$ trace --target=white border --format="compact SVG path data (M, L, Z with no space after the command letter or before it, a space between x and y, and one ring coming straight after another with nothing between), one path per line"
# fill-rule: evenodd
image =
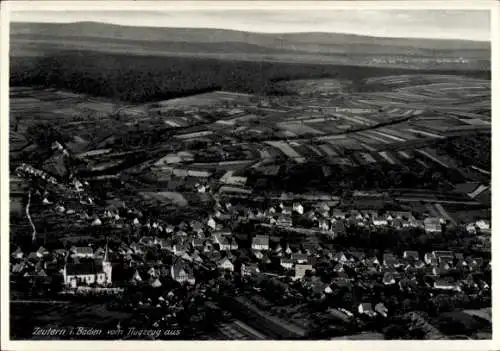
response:
M179 350L205 349L222 350L239 349L243 351L257 348L277 350L301 350L310 346L320 350L362 350L368 348L374 350L471 350L500 350L500 329L493 327L493 340L471 341L361 341L276 341L254 342L232 341L223 342L213 341L196 342L180 341L163 342L139 341L109 341L104 342L90 341L9 341L9 334L9 222L9 201L8 192L9 184L8 161L8 86L9 74L8 51L9 32L8 27L10 9L31 11L56 10L99 10L161 10L270 9L442 9L491 9L492 74L493 136L498 125L493 117L497 115L499 105L496 97L500 97L500 87L498 82L500 57L498 37L500 32L499 20L500 16L500 2L493 0L478 0L460 1L444 0L438 1L339 1L332 2L320 1L277 1L273 2L257 1L172 1L166 2L152 1L1 1L0 42L1 46L0 67L0 181L0 211L1 267L1 350L85 350L89 349L108 350L135 350L147 345L148 350L162 350L170 347ZM500 220L496 215L496 206L492 206L492 222L493 232L500 227ZM500 154L500 141L492 137L493 155ZM492 286L494 292L498 289L497 268L493 268ZM500 242L492 237L492 252L496 252L500 247ZM493 326L499 326L500 316L493 312ZM493 311L498 310L499 305L496 298L493 298ZM500 198L493 189L492 205L496 203L495 199ZM493 161L492 169L494 180L497 167ZM492 261L493 267L498 265L494 255Z

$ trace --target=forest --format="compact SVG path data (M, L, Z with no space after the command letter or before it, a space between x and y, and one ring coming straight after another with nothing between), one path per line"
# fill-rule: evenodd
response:
M276 92L272 82L283 80L306 78L348 78L356 83L367 77L403 74L414 71L405 69L331 65L325 64L309 64L278 62L255 62L239 60L224 60L190 57L165 57L102 53L86 51L55 51L44 57L25 57L21 60L15 57L11 61L10 84L14 86L39 86L56 88L132 102L146 102L173 98L211 90L225 90L260 94ZM459 74L485 76L490 72L463 71ZM446 72L451 75L457 72ZM437 74L444 72L432 71Z

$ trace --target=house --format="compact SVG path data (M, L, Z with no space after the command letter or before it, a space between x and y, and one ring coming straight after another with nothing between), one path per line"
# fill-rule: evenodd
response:
M416 251L404 251L403 253L403 257L405 260L412 261L418 261L419 259L419 253Z
M234 265L227 257L222 259L217 262L217 267L220 269L225 270L234 271Z
M276 220L276 225L286 227L292 227L293 225L292 219L290 216L286 215L280 215Z
M401 291L405 291L409 292L413 291L418 288L418 283L415 277L411 279L404 277L406 278L402 278L398 283L398 285Z
M190 284L195 284L195 278L193 273L190 267L179 259L175 260L171 267L170 274L172 279L182 284L182 283L186 282Z
M21 263L14 264L11 268L11 272L14 273L22 273L27 267L27 265L23 262L19 262Z
M253 255L254 255L256 259L260 260L264 257L263 256L262 252L258 251L253 251Z
M305 275L307 271L309 271L313 272L313 266L308 264L299 264L295 265L295 274L294 278L297 279L302 279Z
M477 258L468 257L466 260L467 263L471 271L472 270L476 270L482 267L484 263L484 259L475 257Z
M213 243L219 246L219 250L222 251L230 250L231 248L231 244L227 237L219 233L217 233L212 236Z
M36 255L39 258L41 258L49 254L49 251L42 246L37 250Z
M160 238L156 237L154 239L154 244L159 246L161 250L162 249L165 249L172 248L172 243L168 240L164 238Z
M386 267L396 267L401 265L401 263L393 254L387 253L383 255L383 265Z
M286 269L292 269L294 264L294 261L291 259L285 258L281 258L280 263L281 266Z
M299 214L300 215L302 215L304 213L304 209L302 205L298 202L293 204L293 211Z
M256 235L252 240L252 244L251 248L254 250L269 250L269 236L265 235Z
M177 243L172 246L172 251L176 256L180 256L184 255L187 251L188 249L188 245L185 243Z
M338 209L334 209L332 212L331 216L332 218L344 220L346 217L346 213L343 211Z
M336 255L333 256L333 260L337 262L344 263L346 263L348 260L344 252L341 251L334 254Z
M454 257L453 252L449 251L434 251L430 253L426 253L424 256L424 260L426 264L432 264L432 263L437 261L438 263L443 262L452 262Z
M486 220L482 219L477 221L476 220L475 226L481 231L485 232L489 232L490 230L490 222Z
M468 223L466 226L466 231L471 234L475 234L477 231L475 223Z
M18 259L22 259L24 255L24 254L21 249L20 247L16 247L18 248L13 252L11 256L13 257L11 258Z
M329 221L325 219L320 219L318 222L318 226L319 230L324 231L329 231L330 229L330 221Z
M371 257L367 257L365 261L367 265L371 265L376 266L380 265L380 263L377 257L375 256L369 256Z
M437 266L433 267L432 270L433 275L437 276L444 275L448 273L450 269L450 265L447 263L442 262Z
M434 281L434 287L435 289L451 291L461 291L461 288L456 282L442 279L441 279Z
M388 311L387 307L382 303L377 303L375 306L375 312L376 312L383 316L383 317L387 317Z
M210 216L207 222L207 225L210 229L215 230L216 228L216 224L215 220L211 217Z
M294 263L303 264L308 262L308 255L299 253L294 253L291 255L291 259Z
M357 261L362 261L366 256L364 252L362 251L350 251L349 253L351 256L351 258Z
M88 247L74 247L70 250L73 254L75 256L79 258L92 258L94 257L94 253L92 248L87 246Z
M63 272L63 280L65 285L74 288L82 284L95 284L103 285L112 283L112 266L109 257L108 249L106 246L106 251L100 267L94 263L96 261L90 260L79 263L68 263L64 265Z
M392 285L396 283L396 281L393 274L389 272L385 272L382 281L384 285Z
M245 276L254 275L256 275L260 273L260 271L258 265L253 263L245 263L241 265L241 274Z
M441 233L442 230L440 218L434 217L428 217L424 219L424 228L426 233Z
M360 314L367 315L371 317L375 316L376 315L374 311L371 303L360 303L358 307L358 313Z
M384 226L388 225L388 222L386 218L380 216L376 216L372 218L372 224L375 226Z
M132 280L136 281L137 282L142 282L142 278L139 273L138 270L136 270L133 275L131 279Z
M239 246L235 238L232 238L229 240L230 244L230 249L233 250L238 250Z

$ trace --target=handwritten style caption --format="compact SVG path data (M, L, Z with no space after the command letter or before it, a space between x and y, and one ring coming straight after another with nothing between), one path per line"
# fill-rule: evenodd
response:
M168 336L179 336L182 331L175 329L141 329L132 327L121 329L106 329L83 327L72 327L68 328L50 327L49 328L35 327L32 333L33 336L73 337L97 338L108 337L114 337L118 338L123 337L142 337L146 338L150 337L157 338Z

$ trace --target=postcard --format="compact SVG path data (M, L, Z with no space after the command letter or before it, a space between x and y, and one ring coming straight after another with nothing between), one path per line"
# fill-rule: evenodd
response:
M372 347L378 349L495 350L493 327L492 196L492 98L498 71L498 2L447 2L255 2L13 1L2 4L2 185L2 349L135 349L148 340L148 348L302 348L349 349Z

